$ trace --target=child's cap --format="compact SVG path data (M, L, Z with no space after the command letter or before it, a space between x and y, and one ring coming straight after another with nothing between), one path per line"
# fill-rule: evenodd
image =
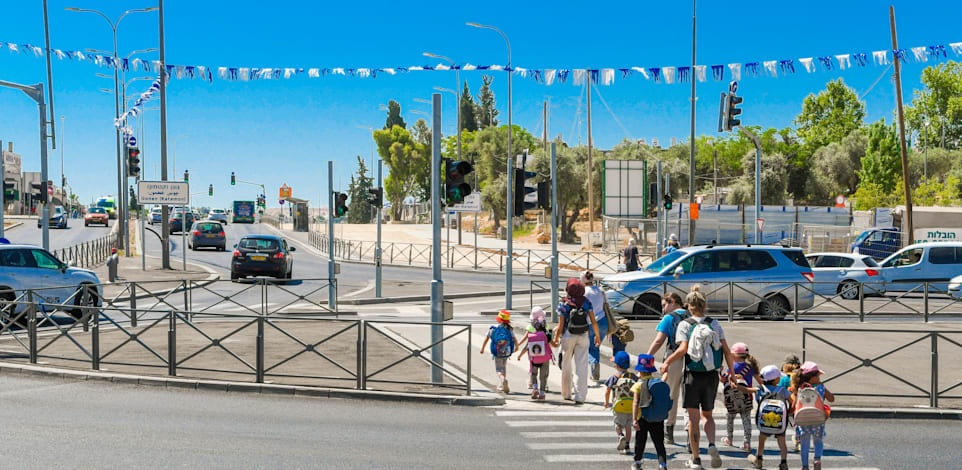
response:
M510 312L506 310L502 310L498 313L497 317L497 321L503 323L510 323Z
M657 370L654 365L654 356L647 354L638 354L638 364L635 369L640 372L653 373Z
M796 366L800 366L801 362L798 356L794 354L789 354L785 357L784 362L784 364L792 364Z
M819 369L818 365L814 362L810 361L807 361L801 365L801 370L803 374L809 374L815 372L819 374L825 373Z
M532 308L530 315L530 320L533 322L540 320L544 321L546 315L541 306L536 306Z
M747 344L739 342L732 345L731 349L731 353L736 354L748 354L749 350Z
M631 363L631 359L629 354L624 351L620 351L612 357L612 361L619 367L626 369L630 367Z
M773 365L767 365L761 369L760 374L764 381L768 382L781 378L781 373L777 366Z

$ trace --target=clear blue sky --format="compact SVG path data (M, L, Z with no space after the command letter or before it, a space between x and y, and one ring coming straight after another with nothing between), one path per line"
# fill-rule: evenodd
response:
M426 2L204 1L169 0L165 3L168 64L251 67L382 67L439 63L420 55L428 51L473 64L507 63L504 42L496 32L464 26L466 21L497 25L511 40L514 65L529 68L676 67L691 63L691 4L687 2L535 2ZM413 98L429 99L433 86L454 87L454 72L417 72L367 79L335 76L247 82L172 80L168 89L168 142L185 133L176 143L177 178L189 167L194 192L215 185L215 198L194 199L197 204L228 205L233 199L252 199L256 188L228 185L231 170L241 179L268 184L268 203L275 208L278 188L284 181L294 188L294 196L311 199L313 207L326 188L326 160L333 159L345 188L357 154L370 161L370 133L355 126L383 126L384 114L377 105L396 98L409 124L420 117L411 110L430 111ZM865 52L891 48L887 1L810 1L801 4L760 1L698 3L698 64L709 65ZM87 63L53 60L57 123L63 115L66 176L82 200L116 192L116 166L113 127L113 96L98 91L114 84L93 74L110 71ZM689 132L688 84L654 84L637 76L621 81L619 73L614 84L599 91L628 132L627 136L600 100L593 96L594 141L598 148L610 148L623 138L685 139ZM743 123L779 127L789 126L807 94L820 91L828 80L841 76L862 95L885 69L878 66L806 74L797 63L798 74L782 77L743 78L739 91L745 98ZM52 47L68 50L112 48L109 27L98 15L63 11L67 7L99 9L114 18L127 9L155 6L153 1L49 0ZM515 77L513 121L539 134L542 101L551 98L549 133L575 143L580 138L574 117L581 87L557 83L549 87ZM895 4L901 48L962 41L958 26L962 5L951 1L920 2L896 0ZM36 106L20 92L0 89L0 139L13 140L27 170L40 170ZM43 46L42 2L5 2L0 17L0 41ZM118 32L120 54L157 46L157 13L136 13L124 18ZM30 84L44 80L44 61L29 54L15 55L4 49L0 53L0 79ZM716 134L718 94L728 86L726 81L698 83L697 134ZM893 116L895 88L887 75L865 96L869 121ZM158 159L158 111L146 111L145 177L153 180ZM909 100L923 66L911 60L903 69L905 97ZM506 118L507 82L504 72L493 72L498 105ZM455 112L453 95L444 94L445 133L454 132ZM60 143L51 154L51 179L59 180ZM482 72L462 72L476 95ZM150 81L132 83L127 93L140 94ZM586 128L581 123L580 140L586 142Z

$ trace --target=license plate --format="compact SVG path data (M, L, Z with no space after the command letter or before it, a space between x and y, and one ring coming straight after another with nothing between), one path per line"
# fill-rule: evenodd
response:
M209 238L214 238L217 236L214 234L207 234L206 237Z
M265 256L251 256L250 258L253 260L260 261L264 261L268 258Z

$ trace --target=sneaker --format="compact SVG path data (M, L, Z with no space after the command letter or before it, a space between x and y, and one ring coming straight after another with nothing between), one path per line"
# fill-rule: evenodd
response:
M592 365L592 367L591 376L592 380L599 381L600 379L600 363L596 363Z
M510 391L507 379L505 379L503 383L503 392L506 394L510 393Z
M763 468L763 459L754 454L750 454L748 458L749 462L753 465L754 468L759 469Z
M545 400L546 396L544 391L541 391L539 395L538 400L542 401Z
M723 444L724 444L728 446L732 446L733 444L732 438L726 437L722 439Z
M617 446L617 450L622 451L626 450L628 446L628 441L624 434L620 435L619 442Z
M633 469L631 470L642 470L642 466L641 462L634 462L634 463L631 468Z
M674 426L666 426L665 437L665 443L668 444L674 445L675 444L675 440L673 435L674 433Z
M708 448L708 452L711 457L711 467L716 468L721 467L722 463L722 460L719 454L717 447L711 444Z
M795 441L795 445L794 446L795 452L800 452L801 450L800 442L799 441Z
M688 459L686 462L686 468L692 469L696 469L700 470L704 467L702 467L700 458L695 458L697 459Z
M816 470L821 470L821 465L820 461L817 460L813 462L813 469Z
M624 455L629 456L634 454L633 450L628 446L623 450Z
M803 470L809 470L809 467L808 466L804 466L800 469Z
M750 442L744 442L741 448L742 450L746 452L750 452L751 450L751 446Z
M578 399L574 400L574 404L577 405L584 405L584 400L576 400Z
M536 388L532 390L531 397L533 400L537 400L540 395L540 394L537 388Z
M779 466L779 470L789 470L789 468L787 462L781 462Z
M534 389L533 382L529 379L527 383L527 388L529 389Z
M667 464L663 463L659 465L659 470L667 470Z

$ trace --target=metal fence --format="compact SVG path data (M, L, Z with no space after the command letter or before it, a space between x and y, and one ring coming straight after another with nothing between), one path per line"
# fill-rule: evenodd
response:
M962 382L959 375L958 358L962 356L962 331L929 330L859 329L827 328L802 328L802 360L816 360L822 369L833 370L832 374L823 376L822 382L828 384L836 396L907 399L916 401L925 400L926 405L935 408L940 407L940 400L962 400ZM857 376L862 372L884 377L882 386L866 387L866 376ZM869 334L872 338L868 345L854 346L854 339ZM940 361L943 356L949 361ZM953 385L944 386L944 381Z
M88 268L97 266L104 263L111 254L111 249L119 247L119 239L116 233L112 231L111 233L99 238L56 250L52 250L52 254L63 262L82 268Z

